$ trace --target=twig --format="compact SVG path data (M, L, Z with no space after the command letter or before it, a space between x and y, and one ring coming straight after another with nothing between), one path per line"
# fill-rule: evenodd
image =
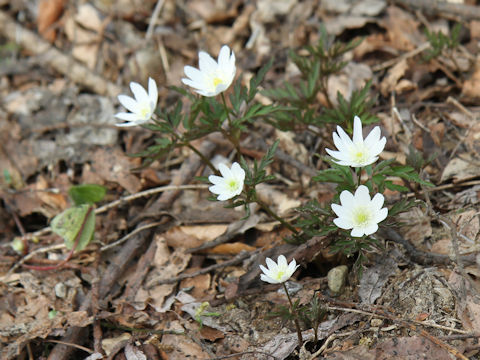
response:
M433 0L390 0L390 2L397 4L402 5L409 8L420 10L433 15L442 14L448 15L449 17L454 16L458 16L464 19L472 20L475 19L480 19L480 8L477 6L461 4L456 4L448 2Z
M72 343L70 343L58 340L50 339L46 339L43 341L48 342L55 343L64 345L76 348L91 354L95 353L94 352L94 351L86 347Z
M145 37L147 41L150 40L151 37L153 33L154 28L158 19L160 12L163 7L165 1L163 0L158 0L155 7L153 12L146 32L146 36Z
M76 83L83 86L100 95L115 96L122 92L120 87L108 81L101 76L93 72L83 64L66 55L39 36L34 32L22 26L13 19L4 11L0 11L0 34L12 42L16 43L26 50L32 55L38 55L47 64Z
M265 352L254 350L250 351L246 351L228 355L226 355L218 357L211 358L208 360L219 360L228 359L244 355L249 354L260 354L271 357L272 358L275 360L279 359L278 358L271 354Z
M176 283L177 282L185 279L190 278L207 273L214 270L237 264L247 258L258 254L261 250L257 250L250 252L242 251L233 258L233 259L225 261L221 263L212 265L208 267L200 269L200 270L193 273L187 274L183 274L173 278L165 279L160 279L152 282L145 288L149 289L155 286L166 284Z
M142 197L150 196L158 193L175 190L199 189L203 189L208 188L208 185L199 184L197 185L171 185L154 188L143 191L130 195L118 199L100 207L95 210L95 214L97 215L107 211L113 208ZM45 227L45 228L29 234L24 235L29 238L39 237L45 235L51 232L51 227Z

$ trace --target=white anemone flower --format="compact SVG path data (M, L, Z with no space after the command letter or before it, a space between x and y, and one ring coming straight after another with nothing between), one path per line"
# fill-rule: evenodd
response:
M232 165L231 170L224 164L220 164L218 168L222 176L210 175L208 179L214 185L209 187L210 191L215 194L218 195L217 200L222 201L230 199L240 194L243 189L245 176L245 172L236 161Z
M150 120L156 108L158 99L158 91L156 83L152 78L149 78L148 83L148 92L139 84L135 82L130 82L130 88L135 98L125 95L119 95L118 98L119 102L130 112L122 112L115 114L115 117L128 122L122 123L117 123L116 126L123 127L135 126L140 125Z
M201 51L199 53L199 69L189 66L184 66L184 72L187 78L182 79L183 83L193 88L198 94L208 97L213 97L226 90L231 84L235 76L236 71L235 62L235 56L228 46L224 45L221 49L218 57L218 61L215 61L208 53Z
M326 149L327 153L335 159L334 162L340 165L355 167L363 167L372 164L378 159L378 155L383 151L386 143L386 138L384 137L380 138L381 134L379 126L375 126L365 139L363 139L362 128L362 124L359 117L355 116L354 120L353 135L352 140L341 127L337 125L337 133L333 133L333 139L338 151L333 151L329 149Z
M286 259L284 255L280 255L278 258L276 263L271 259L267 257L266 262L268 268L266 268L262 265L259 265L263 273L261 276L261 280L272 284L277 284L286 282L293 274L299 266L294 259L288 264Z
M384 196L378 192L371 200L368 188L364 185L360 185L356 190L354 195L346 190L342 191L340 198L341 205L335 204L331 205L332 209L338 217L333 220L337 227L348 230L352 228L351 236L356 237L361 237L364 235L370 235L374 233L378 230L378 223L384 220L388 214L388 208L382 208L384 201Z

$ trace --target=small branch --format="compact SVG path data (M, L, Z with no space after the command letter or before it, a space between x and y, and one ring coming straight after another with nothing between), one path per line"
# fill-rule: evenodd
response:
M235 265L247 258L252 256L260 251L258 250L251 253L243 251L236 255L233 259L225 261L221 263L210 266L202 269L196 272L188 274L183 274L179 276L173 278L165 279L161 279L152 282L148 284L147 289L151 288L158 285L169 284L175 283L182 280L200 275L205 274L211 271L223 268L229 266Z

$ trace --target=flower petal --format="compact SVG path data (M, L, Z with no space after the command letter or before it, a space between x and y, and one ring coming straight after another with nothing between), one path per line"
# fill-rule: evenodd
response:
M362 124L360 118L357 116L354 117L353 132L353 139L352 139L354 144L361 144L363 143Z
M344 218L337 218L333 220L333 221L336 226L342 229L348 230L353 228L353 224L350 219Z
M365 233L363 229L364 228L353 228L351 232L351 236L354 237L362 237Z
M139 112L139 106L136 100L129 96L125 95L118 95L117 97L120 103L129 111L135 113Z
M353 206L355 203L355 199L354 195L347 190L344 190L340 195L340 201L342 206L349 208L353 207Z
M216 71L218 67L218 65L216 61L207 53L203 51L199 51L199 68L201 72L206 72L208 73Z
M158 89L155 80L149 77L148 82L148 92L150 101L153 106L153 109L151 110L155 110L156 104L157 106L158 96Z
M144 88L139 84L135 82L131 82L130 85L131 90L135 97L135 100L140 103L148 100L149 99L148 94Z
M369 192L368 187L364 185L360 185L355 192L355 200L357 204L361 204L363 205L370 204L370 200L371 201Z
M114 116L119 119L127 121L137 121L138 119L138 115L134 113L131 113L121 112L114 115Z

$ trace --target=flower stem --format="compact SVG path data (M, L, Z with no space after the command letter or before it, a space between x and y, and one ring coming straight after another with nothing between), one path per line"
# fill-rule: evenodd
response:
M234 131L233 127L233 123L230 116L230 110L227 105L225 97L223 92L222 91L221 96L222 102L227 116L229 128L228 131L227 131L221 127L220 128L222 133L232 143L237 152L238 156L241 154L240 147L238 139L233 132Z
M203 162L217 175L220 175L219 171L218 171L208 158L204 155L189 142L187 140L184 144L189 148L196 154L200 157Z
M299 342L299 346L302 346L303 342L302 334L301 331L296 311L294 311L293 304L287 288L285 282L282 284L286 293L290 306L291 311L294 317L294 320L296 328L298 340Z
M290 224L277 215L273 210L271 210L269 206L260 200L256 199L255 197L255 202L262 208L272 217L278 221L292 232L293 232L295 236L299 236L300 235L298 231Z

